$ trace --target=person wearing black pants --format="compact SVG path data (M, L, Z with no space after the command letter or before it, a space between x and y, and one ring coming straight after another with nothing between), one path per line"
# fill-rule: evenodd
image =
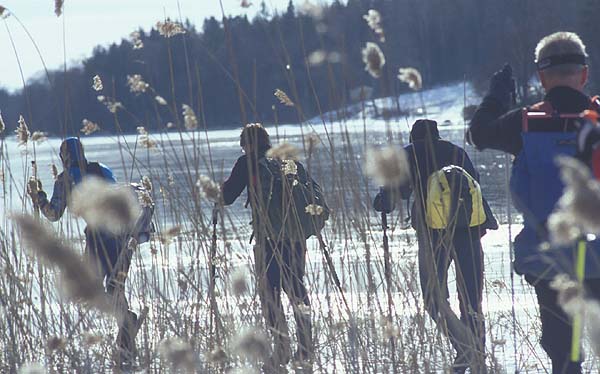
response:
M119 327L117 338L117 345L121 350L117 359L121 362L130 362L135 356L135 337L138 327L138 315L131 310L126 296L125 289L126 278L130 267L133 254L132 248L128 247L128 235L116 235L87 227L85 231L86 237L86 253L90 257L91 263L95 265L98 273L105 283L105 291L112 299L118 313L117 320Z
M294 243L287 241L280 243L275 243L265 238L262 245L254 246L255 266L259 293L264 317L275 339L276 345L280 346L282 357L280 361L284 362L290 360L290 341L287 323L281 300L281 294L282 290L287 294L293 309L294 316L297 327L296 332L298 343L298 349L295 359L300 360L312 354L312 326L310 316L310 302L307 290L303 280L305 272L306 245L298 242Z
M425 309L443 333L447 334L456 353L456 358L452 365L453 373L464 373L469 367L473 373L485 373L485 327L481 304L482 300L483 274L483 254L480 239L488 229L497 229L497 223L484 198L483 203L486 219L482 225L467 228L451 226L444 229L434 229L427 226L425 202L427 198L427 189L428 179L431 174L447 166L454 165L462 168L478 182L479 176L467 154L462 148L440 138L436 122L431 120L417 120L411 128L410 144L403 148L408 158L412 183L407 182L396 189L384 188L377 195L373 203L375 210L387 213L392 211L396 202L401 199L408 199L414 191L415 197L411 212L412 227L416 230L419 248L418 255L420 284L423 295ZM453 260L455 265L457 278L457 288L460 305L460 319L454 312L449 305L448 278L448 268Z
M552 359L553 367L553 374L572 373L577 373L581 372L581 362L571 362L570 358L573 321L564 311L558 302L558 291L552 288L549 280L540 279L530 276L525 276L526 281L534 287L537 297L542 328L542 335L540 341L543 348ZM589 279L584 281L585 298L600 300L600 279Z
M253 236L255 240L254 252L258 294L261 301L264 318L273 338L274 353L264 367L267 372L279 372L280 368L288 364L292 357L288 328L281 300L281 290L287 294L294 311L298 341L298 348L293 358L304 365L310 365L313 355L312 325L310 315L310 302L304 281L306 249L306 241L292 242L285 240L275 242L270 239L266 229L261 223L260 209L257 205L258 183L258 161L265 156L271 145L268 133L261 124L248 124L243 128L240 138L240 144L245 154L238 158L228 179L223 183L222 190L224 205L231 205L246 189L252 213Z
M438 325L445 326L451 343L457 354L457 358L454 367L455 372L461 372L468 366L470 347L477 347L477 352L481 355L480 360L484 361L485 335L485 324L481 306L483 285L483 252L480 240L481 232L479 226L465 230L431 230L426 229L417 231L418 241L418 259L420 283L426 310ZM460 320L450 308L448 285L448 269L453 260L455 265L457 290L460 309Z

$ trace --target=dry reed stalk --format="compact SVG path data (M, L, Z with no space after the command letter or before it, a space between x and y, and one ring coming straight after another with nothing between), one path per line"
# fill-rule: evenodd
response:
M22 115L19 116L19 117L17 129L15 131L17 139L18 142L20 146L26 146L28 142L30 134L28 127Z
M79 130L85 135L90 135L95 132L100 130L100 129L99 125L89 120L84 118L82 121L82 128Z
M417 91L422 89L422 77L420 73L417 69L410 67L405 68L400 68L397 78L401 81L407 84L413 90Z
M96 229L105 230L116 235L123 234L129 231L140 214L140 206L134 193L129 186L110 184L100 178L88 177L83 180L72 192L70 208L73 214L82 217L91 228Z
M294 106L294 103L293 102L285 92L279 89L276 89L274 93L274 96L277 97L281 104L292 107Z
M406 153L403 149L398 149L395 147L389 146L380 150L371 149L367 154L367 162L365 168L366 173L375 178L379 185L389 187L396 187L401 185L410 180L410 169Z
M41 224L34 218L28 215L13 215L13 219L20 228L25 247L48 266L59 269L62 282L61 287L68 297L76 301L83 302L105 312L110 311L109 304L103 288L101 281L88 262L67 245L47 227Z

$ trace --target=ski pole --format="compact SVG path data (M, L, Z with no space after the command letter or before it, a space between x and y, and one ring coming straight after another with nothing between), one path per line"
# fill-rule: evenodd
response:
M316 234L321 249L325 258L332 278L335 284L338 289L343 302L348 314L349 321L352 321L352 313L347 300L339 278L335 269L332 258L322 237L320 233ZM359 334L356 337L359 345L363 350L364 346Z
M387 219L387 215L384 211L381 214L383 233L384 266L384 272L387 286L388 308L388 323L392 324L393 319L392 316L392 307L393 303L392 290L391 267L391 259L389 247L389 241L387 233L388 226ZM396 349L395 338L393 334L393 328L390 337L391 353L392 357L393 369L394 374L397 370L396 366L395 353Z
M325 243L321 235L319 233L317 236L320 246L325 258L332 278L334 282L340 293L343 303L344 303L348 313L350 315L351 311L342 287L341 282L335 269L333 261Z
M212 332L213 326L217 326L216 320L218 312L216 300L215 285L216 287L216 269L215 260L217 248L217 229L219 208L217 203L215 203L212 213L212 236L210 253L209 264L209 290L211 309L210 318L210 322L211 330ZM219 338L219 333L218 329L215 329L215 334L218 341Z
M37 197L32 199L33 206L34 210L34 214L35 220L39 222L40 218L40 208L37 200L39 188L38 176L37 169L37 165L35 160L36 156L35 149L35 144L34 147L34 160L31 161L32 175L33 180L30 180L30 184L28 187L31 191ZM39 261L37 261L38 278L39 286L40 299L42 322L45 327L47 326L46 309L46 297L44 289L44 277L45 279L43 264Z
M573 327L571 347L571 361L576 362L580 361L580 343L582 331L582 313L578 312L573 321ZM583 287L585 268L586 243L585 239L580 239L577 244L577 254L575 267L576 275L580 287Z
M35 193L36 195L39 190L39 186L37 172L37 165L35 160L31 160L32 176L34 181L35 181L30 188L32 188L34 193ZM36 219L39 219L40 215L40 209L37 200L33 201L34 214Z

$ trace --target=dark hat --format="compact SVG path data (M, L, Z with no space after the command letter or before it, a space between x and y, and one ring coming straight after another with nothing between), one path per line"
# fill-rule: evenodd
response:
M264 151L271 148L271 144L269 135L265 128L261 124L257 123L252 123L244 126L241 133L240 138L240 146L244 147L248 144L252 144L260 151Z
M435 140L436 139L440 139L439 131L438 130L436 121L425 119L418 119L413 125L410 132L410 142L429 139Z

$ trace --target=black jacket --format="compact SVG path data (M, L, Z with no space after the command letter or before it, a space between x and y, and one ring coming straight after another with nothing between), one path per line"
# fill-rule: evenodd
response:
M252 178L256 178L258 167L258 159L265 156L267 149L260 150L256 156L249 156L245 154L239 157L236 161L230 175L223 184L222 189L222 193L225 205L231 205L249 185L253 183Z
M223 184L222 188L222 192L225 205L231 205L241 194L247 187L249 183L248 158L246 155L241 155L236 161L229 177Z
M494 149L503 151L517 156L522 148L522 107L510 111L491 96L486 96L476 112L470 123L467 135L468 140L480 150L487 149ZM560 113L579 113L590 108L590 98L584 93L568 87L555 87L545 95L544 100L550 103L554 109Z
M414 201L411 210L411 224L413 228L418 229L422 217L424 217L425 209L424 203L427 198L427 180L432 173L446 166L453 165L460 166L479 182L479 174L474 167L466 152L460 147L448 141L438 139L430 140L423 139L415 140L404 148L407 153L411 173L412 181L408 182L400 187L397 191L386 190L386 194L391 197L392 205L398 197L405 200L409 199L414 189L415 192ZM497 223L487 203L484 198L484 207L486 211L487 220L482 226L482 228L497 229ZM374 205L376 206L380 203L375 200Z

